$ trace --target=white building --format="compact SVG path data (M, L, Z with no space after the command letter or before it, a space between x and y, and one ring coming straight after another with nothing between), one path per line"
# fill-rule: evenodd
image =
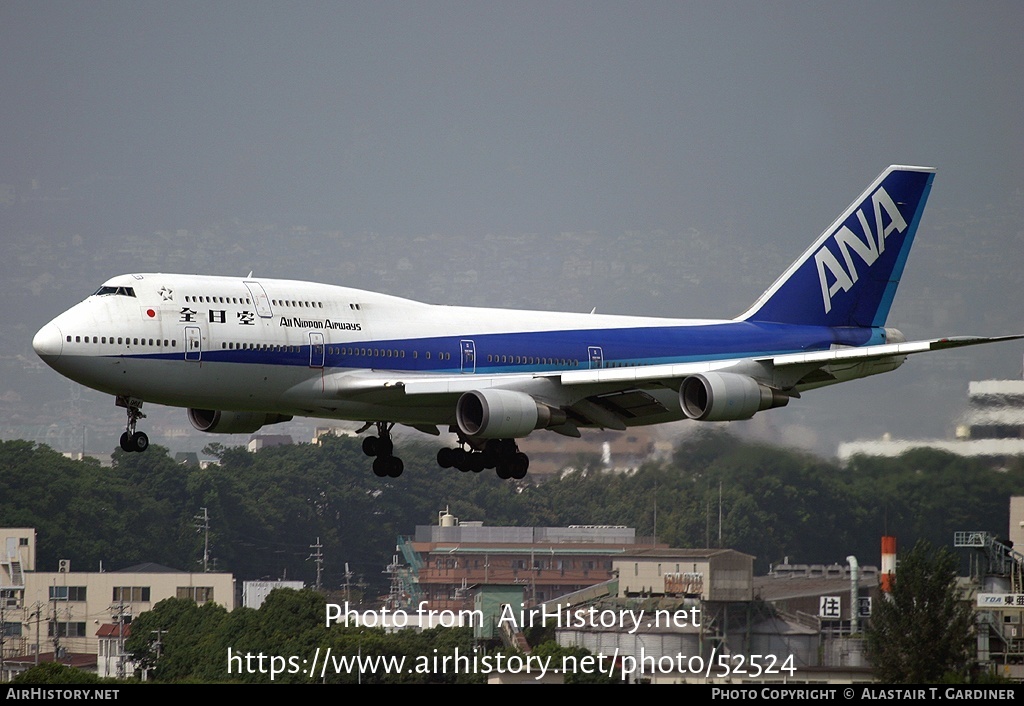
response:
M33 665L37 658L73 657L77 666L98 668L101 639L110 637L100 627L104 625L129 624L134 617L152 608L163 599L174 597L189 599L198 603L215 602L230 610L234 609L234 577L227 573L192 573L150 563L115 571L74 572L68 560L61 560L56 571L36 571L36 531L31 528L0 528L0 624L3 630L4 674L0 674L0 682ZM109 668L116 656L106 647ZM84 655L92 658L83 662Z
M271 591L280 588L286 588L296 590L301 590L305 587L303 581L286 581L278 580L276 581L244 581L242 589L242 606L244 607L256 609L260 608Z
M967 408L956 430L956 439L922 439L916 440L892 439L887 435L879 440L847 442L840 444L837 455L843 464L856 454L872 456L895 457L913 449L922 448L935 449L963 456L997 458L1024 455L1024 380L985 380L969 382Z

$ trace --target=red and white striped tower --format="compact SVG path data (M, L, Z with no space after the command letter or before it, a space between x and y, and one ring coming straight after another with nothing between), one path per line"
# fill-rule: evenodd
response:
M896 538L893 536L882 536L881 541L881 589L883 593L888 593L891 591L892 579L896 570Z

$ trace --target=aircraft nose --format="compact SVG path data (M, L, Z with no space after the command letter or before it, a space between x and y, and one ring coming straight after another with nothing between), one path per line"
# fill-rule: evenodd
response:
M61 355L63 343L63 335L61 331L53 322L47 324L38 331L34 337L32 344L35 351L43 360L53 360L57 358Z

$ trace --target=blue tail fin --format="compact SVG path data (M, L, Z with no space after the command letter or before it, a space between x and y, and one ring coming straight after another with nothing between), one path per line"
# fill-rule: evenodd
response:
M832 326L884 326L933 181L935 170L927 167L889 166L866 190L738 320Z

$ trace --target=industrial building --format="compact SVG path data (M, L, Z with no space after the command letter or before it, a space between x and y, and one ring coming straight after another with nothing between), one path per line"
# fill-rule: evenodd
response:
M636 536L633 528L615 526L535 527L488 527L479 522L462 522L444 510L435 525L417 527L415 536L398 538L402 560L391 565L393 607L478 615L473 634L480 640L497 640L529 654L531 647L527 635L535 628L549 629L560 646L581 646L596 655L615 655L636 667L629 681L670 682L714 681L711 675L693 673L691 664L680 664L678 656L755 655L766 661L755 681L870 681L871 671L863 660L862 640L848 643L857 618L848 613L853 594L861 611L861 597L878 590L879 572L876 567L853 568L857 590L851 594L851 567L779 567L773 577L753 577L754 556L726 548L677 549ZM738 683L751 677L737 674L723 681Z
M1024 547L1024 497L1010 497L1010 507L1008 540L987 530L968 530L955 532L954 546L969 552L971 574L960 582L965 599L970 600L976 611L977 661L993 673L1015 681L1024 681L1024 555L1018 547Z
M405 563L392 565L392 607L418 607L423 601L430 610L464 610L472 607L471 588L480 585L519 585L530 604L540 603L607 581L613 577L613 559L641 546L652 547L652 540L636 537L635 529L618 526L520 527L489 527L480 522L464 522L445 511L439 514L438 525L416 526L414 537L399 537L398 546Z

